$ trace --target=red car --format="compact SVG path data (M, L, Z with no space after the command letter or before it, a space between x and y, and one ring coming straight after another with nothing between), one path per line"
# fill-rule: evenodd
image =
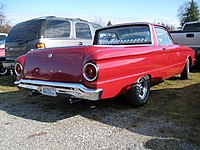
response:
M43 95L56 96L60 94L65 94L69 99L78 98L92 100L97 100L115 97L122 94L127 103L133 106L141 106L148 102L150 90L150 83L157 82L161 80L166 79L175 75L180 74L182 79L188 79L190 66L194 65L194 51L189 47L176 45L166 28L160 25L148 23L131 23L111 26L100 29L96 31L93 45L89 46L51 48L31 51L25 55L20 57L16 61L15 70L17 77L16 85L20 88L43 94Z

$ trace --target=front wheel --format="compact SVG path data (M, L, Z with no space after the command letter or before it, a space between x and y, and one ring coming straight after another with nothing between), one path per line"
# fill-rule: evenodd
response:
M190 77L190 63L188 58L185 65L185 66L181 74L181 79L186 80L184 79L189 79Z
M126 99L127 104L132 106L137 107L141 106L147 103L149 97L150 91L150 83L149 76L144 76L138 79L138 80L131 88L127 93L125 96L125 101Z

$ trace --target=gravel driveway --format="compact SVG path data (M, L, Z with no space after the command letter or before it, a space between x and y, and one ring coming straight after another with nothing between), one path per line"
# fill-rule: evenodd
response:
M173 134L188 131L185 127L176 126L171 120L160 120L159 113L142 115L142 109L148 105L138 108L133 108L125 105L122 98L93 102L84 100L76 103L71 104L62 97L57 98L44 96L28 97L27 93L23 91L18 91L17 87L8 86L9 92L5 91L0 91L0 149L4 150L11 149L21 149L19 150L28 149L57 149L61 150L72 149L89 149L93 150L104 149L129 149L133 150L154 149L180 149L187 150L200 149L197 145L193 144L184 139L174 138ZM168 132L174 133L169 135ZM155 117L151 117L152 114Z

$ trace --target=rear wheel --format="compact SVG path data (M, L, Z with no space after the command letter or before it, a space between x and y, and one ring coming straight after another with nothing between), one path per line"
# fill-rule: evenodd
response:
M125 96L125 99L128 105L131 105L137 107L144 105L146 103L147 103L149 97L150 91L150 83L149 76L144 76L138 79L138 80L131 88L127 93Z
M190 63L188 58L185 65L185 66L181 74L181 79L185 80L183 79L189 79L190 77Z

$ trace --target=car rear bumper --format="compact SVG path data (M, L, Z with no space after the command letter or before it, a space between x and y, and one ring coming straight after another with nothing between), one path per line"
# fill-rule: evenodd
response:
M90 89L81 84L69 83L58 82L54 82L35 80L26 80L22 79L18 81L15 81L14 84L18 86L20 88L29 90L38 92L44 95L52 96L56 96L59 94L64 94L68 96L70 96L70 98L78 98L92 100L94 101L99 100L101 99L102 91L104 90L100 89ZM45 94L43 90L45 86L46 87L53 88L55 91L55 93L50 95L46 93Z
M15 61L2 61L3 67L7 69L12 69L13 70L15 66Z

